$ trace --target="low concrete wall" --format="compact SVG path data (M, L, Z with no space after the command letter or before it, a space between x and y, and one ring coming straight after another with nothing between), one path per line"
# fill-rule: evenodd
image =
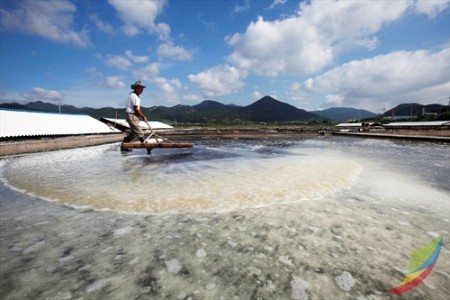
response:
M66 137L44 138L37 140L11 141L0 142L0 156L16 155L21 154L38 152L56 150L73 148L97 145L118 142L123 140L124 134L118 133L120 134L91 135Z

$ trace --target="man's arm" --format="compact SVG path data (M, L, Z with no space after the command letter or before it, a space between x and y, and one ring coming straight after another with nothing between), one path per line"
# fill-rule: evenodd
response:
M141 111L139 106L134 106L135 113L140 117L146 122L148 121L146 117Z

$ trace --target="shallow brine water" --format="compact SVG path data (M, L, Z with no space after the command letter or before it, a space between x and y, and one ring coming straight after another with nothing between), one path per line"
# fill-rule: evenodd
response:
M344 138L325 139L201 140L191 149L154 150L151 157L143 149L120 154L117 144L28 155L1 161L1 265L1 281L0 298L5 299L222 299L382 299L391 297L387 291L402 281L408 268L410 252L431 242L437 235L444 234L444 244L435 267L424 283L400 297L411 298L445 299L450 292L450 253L448 245L449 232L450 152L447 144Z

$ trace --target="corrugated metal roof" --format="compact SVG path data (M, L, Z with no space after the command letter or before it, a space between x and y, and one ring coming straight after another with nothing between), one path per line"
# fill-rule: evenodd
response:
M341 124L337 124L336 127L362 127L362 123L339 123Z
M153 129L173 129L174 127L164 123L157 121L149 121L150 127ZM125 127L129 128L129 126L126 120L124 119L102 118L112 123L115 123ZM147 124L143 121L140 121L140 127L145 130L145 129L149 129L148 128Z
M369 126L376 125L379 123L373 122L365 122L363 123L341 123L336 125L336 127L363 127L363 124L367 124Z
M87 115L81 114L69 114L47 113L27 111L4 109L0 109L0 138L9 137L34 136L61 135L99 134L100 133L119 133L120 131L105 124Z
M414 122L394 122L386 124L383 125L386 127L410 127L429 126L450 126L450 121L446 120L448 121L434 121Z

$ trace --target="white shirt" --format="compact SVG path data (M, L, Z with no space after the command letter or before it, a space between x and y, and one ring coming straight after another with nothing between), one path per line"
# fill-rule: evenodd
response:
M136 93L132 92L131 92L127 98L126 101L126 113L135 113L134 106L136 106L140 107L141 103L141 101L139 97Z

